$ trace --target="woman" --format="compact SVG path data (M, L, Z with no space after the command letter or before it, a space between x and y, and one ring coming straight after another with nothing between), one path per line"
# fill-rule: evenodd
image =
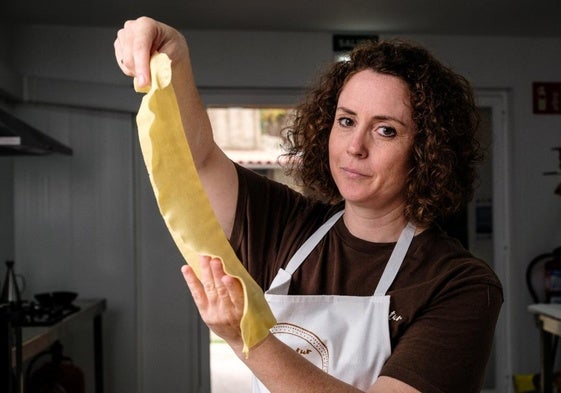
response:
M477 114L468 82L439 63L424 49L400 42L369 43L354 51L349 62L334 64L299 108L289 135L289 155L294 156L292 171L314 197L306 197L232 163L213 141L211 125L195 88L186 41L176 30L148 18L126 22L115 40L116 59L125 74L136 77L140 85L149 83L149 58L154 51L166 52L172 61L173 81L185 131L197 170L220 223L241 260L263 290L279 324L245 358L238 324L244 307L240 283L223 273L220 261L201 256L201 281L187 265L181 269L204 322L230 345L256 376L255 390L277 392L479 392L502 299L501 285L490 268L441 231L435 221L452 214L471 197L479 151L475 137Z

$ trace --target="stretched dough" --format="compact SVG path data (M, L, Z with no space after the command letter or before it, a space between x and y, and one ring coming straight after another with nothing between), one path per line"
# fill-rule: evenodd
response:
M152 81L150 88L146 89L137 117L138 130L141 149L160 211L173 239L187 263L192 266L197 275L200 275L199 255L206 255L221 258L226 273L239 279L243 286L245 302L243 316L241 322L241 331L244 342L244 352L247 356L250 348L265 338L276 321L263 295L262 290L245 269L231 247L213 211L200 181L193 162L189 145L185 136L171 79L171 60L164 54L155 54L150 61Z

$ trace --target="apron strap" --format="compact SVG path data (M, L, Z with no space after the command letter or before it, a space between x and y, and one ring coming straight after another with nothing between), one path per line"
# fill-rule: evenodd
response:
M297 270L306 258L331 228L343 214L343 210L334 215L314 232L302 245L291 258L284 269L280 268L278 272L266 293L273 294L284 295L288 294L292 274ZM414 236L416 228L413 224L409 222L401 233L375 290L374 295L384 296L396 277Z
M374 295L382 296L386 294L389 288L393 282L401 266L415 233L416 226L409 222L403 230L394 248L374 293Z
M333 215L333 216L320 227L316 231L312 236L307 239L292 257L288 263L284 270L291 275L295 272L305 259L326 234L329 230L335 223L343 214L345 210L342 210Z

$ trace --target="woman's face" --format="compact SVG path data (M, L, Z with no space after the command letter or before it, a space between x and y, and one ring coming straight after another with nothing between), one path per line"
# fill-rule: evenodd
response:
M331 173L340 192L347 204L373 209L381 214L403 208L405 183L410 166L409 162L415 132L410 105L409 91L405 82L396 77L367 70L363 70L352 76L343 87L337 105L335 119L329 138L329 160Z

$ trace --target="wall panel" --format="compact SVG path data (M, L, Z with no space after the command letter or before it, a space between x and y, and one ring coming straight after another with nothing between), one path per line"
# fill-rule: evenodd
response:
M53 107L21 106L15 113L37 128L71 146L75 152L73 156L52 155L18 157L14 164L15 256L19 270L27 279L25 298L30 299L34 293L58 290L76 291L83 298L107 298L108 308L104 316L104 348L107 392L136 392L136 289L134 253L132 186L133 176L131 115ZM63 343L77 364L86 369L91 391L91 342L87 326L82 333L73 331Z

